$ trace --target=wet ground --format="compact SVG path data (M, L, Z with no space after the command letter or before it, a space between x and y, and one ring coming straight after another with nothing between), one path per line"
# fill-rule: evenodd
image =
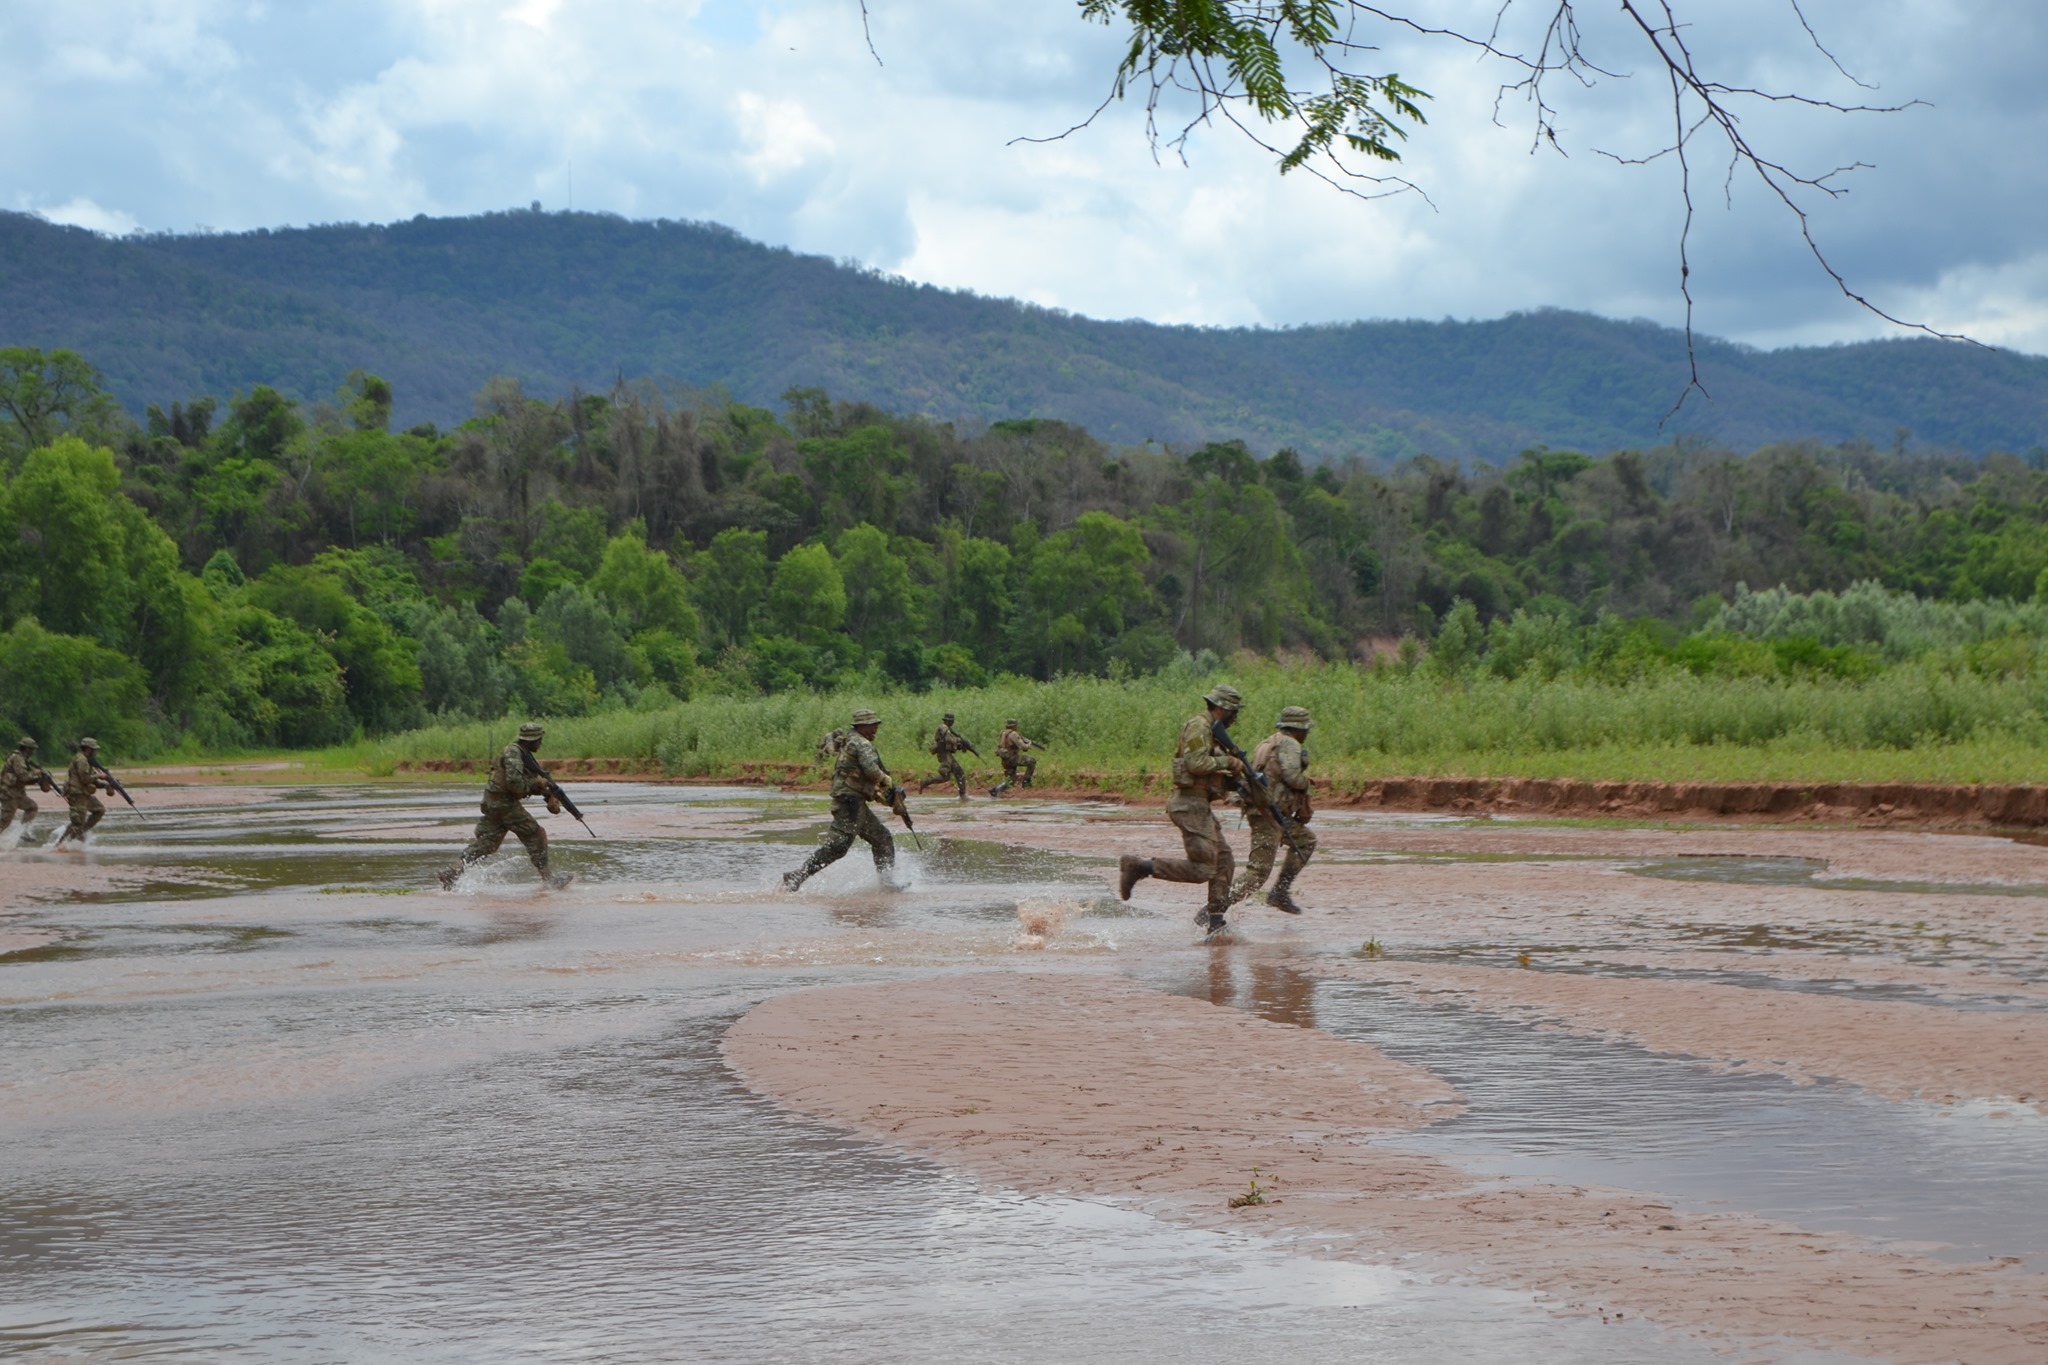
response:
M147 825L116 809L83 859L18 848L0 856L0 1356L33 1360L923 1360L1680 1361L1724 1358L1695 1325L1608 1320L1475 1269L1317 1256L1294 1240L1186 1227L1119 1200L1018 1194L775 1106L742 1086L718 1052L724 1029L758 1001L796 989L1017 969L1102 972L1375 1047L1451 1082L1460 1101L1424 1130L1383 1139L1502 1178L1645 1191L1684 1209L1737 1211L1958 1262L2007 1257L2048 1269L2048 1129L2033 1095L1884 1098L1871 1086L1736 1068L1710 1051L1550 1020L1428 976L1488 966L1500 980L1699 983L1960 1016L2036 1017L2048 925L2041 879L1829 877L1826 857L1501 853L1463 821L1334 819L1303 921L1247 910L1226 940L1200 942L1185 893L1151 886L1129 907L1108 896L1108 846L1159 843L1157 814L1094 806L932 809L923 849L904 839L897 889L882 889L861 850L790 896L776 882L823 828L816 798L615 784L583 803L599 841L565 819L549 822L569 889L543 893L515 844L446 894L432 884L475 815L464 790L399 786L280 791L250 803L216 804L205 790L149 792ZM1735 1334L1749 1359L1838 1360L1825 1346ZM1560 887L1535 919L1490 904L1513 877ZM1416 831L1451 839L1471 828L1470 854L1397 847Z

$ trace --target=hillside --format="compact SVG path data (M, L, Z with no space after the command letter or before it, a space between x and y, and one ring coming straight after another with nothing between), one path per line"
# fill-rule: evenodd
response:
M460 420L487 377L510 373L543 394L648 374L768 404L795 384L901 411L974 423L1025 416L1058 416L1112 441L1245 439L1259 449L1291 444L1309 453L1505 458L1534 443L1602 451L1692 432L1744 450L1771 440L1866 438L1888 446L1903 427L1920 443L1965 451L2028 450L2048 440L2048 359L1921 339L1760 352L1712 340L1701 346L1710 402L1693 401L1669 430L1658 425L1683 383L1683 337L1665 327L1549 311L1482 322L1371 322L1283 330L1209 329L1102 321L897 280L757 243L715 226L573 214L518 213L217 235L111 238L0 213L0 344L77 348L130 408L268 383L298 398L326 398L358 367L393 381L400 422Z

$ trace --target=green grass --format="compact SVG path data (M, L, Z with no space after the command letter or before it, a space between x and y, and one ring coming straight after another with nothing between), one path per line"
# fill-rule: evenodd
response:
M1201 709L1200 695L1211 681L1232 681L1247 697L1237 737L1249 749L1285 704L1307 705L1318 719L1310 743L1316 773L1344 787L1385 776L1507 776L1670 781L1800 781L2035 782L2048 774L2048 683L1901 666L1866 682L1702 678L1674 670L1624 685L1561 678L1443 682L1420 674L1244 660L1199 677L1177 671L1130 681L1076 678L914 694L880 689L751 697L708 696L664 709L552 720L544 753L553 758L616 758L643 762L673 776L734 777L749 763L808 763L820 735L866 704L883 713L882 756L901 777L931 768L923 747L940 713L951 710L985 756L977 766L995 773L994 744L1005 716L1017 716L1026 734L1054 745L1040 756L1040 783L1135 793L1164 774L1179 724ZM513 724L503 721L438 726L306 757L321 771L359 770L382 776L426 760L485 760L512 736Z

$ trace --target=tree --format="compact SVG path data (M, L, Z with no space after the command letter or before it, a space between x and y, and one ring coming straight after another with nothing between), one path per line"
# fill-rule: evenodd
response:
M25 452L50 444L62 430L102 420L115 411L112 399L103 391L101 374L75 352L64 348L46 352L30 347L0 347L0 410L12 425L11 432L0 428L0 452Z
M847 596L843 578L829 551L822 545L812 543L794 547L777 562L769 597L770 614L781 632L808 643L840 628L847 610Z
M863 523L843 533L838 542L838 565L846 594L845 629L867 649L877 650L917 637L921 624L915 619L913 587L907 562L891 549L888 536L874 526Z
M707 549L694 557L691 564L694 575L692 593L703 614L708 643L715 649L739 644L749 636L752 615L766 600L768 577L767 532L734 527L719 531Z

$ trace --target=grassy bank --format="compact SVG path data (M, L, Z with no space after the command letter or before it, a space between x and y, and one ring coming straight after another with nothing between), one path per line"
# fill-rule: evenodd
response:
M1868 680L1712 679L1671 671L1624 686L1569 678L1448 681L1391 670L1246 661L1200 677L1178 670L1124 682L1089 677L915 693L874 690L703 698L669 708L551 721L546 754L558 758L616 758L648 763L671 775L706 778L738 775L750 764L808 762L819 736L864 704L882 711L882 756L900 776L930 769L922 747L940 713L951 710L994 772L994 742L1006 717L1019 718L1027 735L1051 742L1038 774L1046 784L1134 791L1165 768L1178 724L1197 710L1207 684L1228 678L1246 695L1247 711L1236 732L1248 749L1285 704L1308 705L1318 722L1310 743L1317 773L1342 785L1378 777L1429 775L1559 777L1611 780L2029 782L2048 779L2048 684L1907 665ZM389 775L403 764L486 758L510 737L510 723L440 725L331 752L317 762Z

